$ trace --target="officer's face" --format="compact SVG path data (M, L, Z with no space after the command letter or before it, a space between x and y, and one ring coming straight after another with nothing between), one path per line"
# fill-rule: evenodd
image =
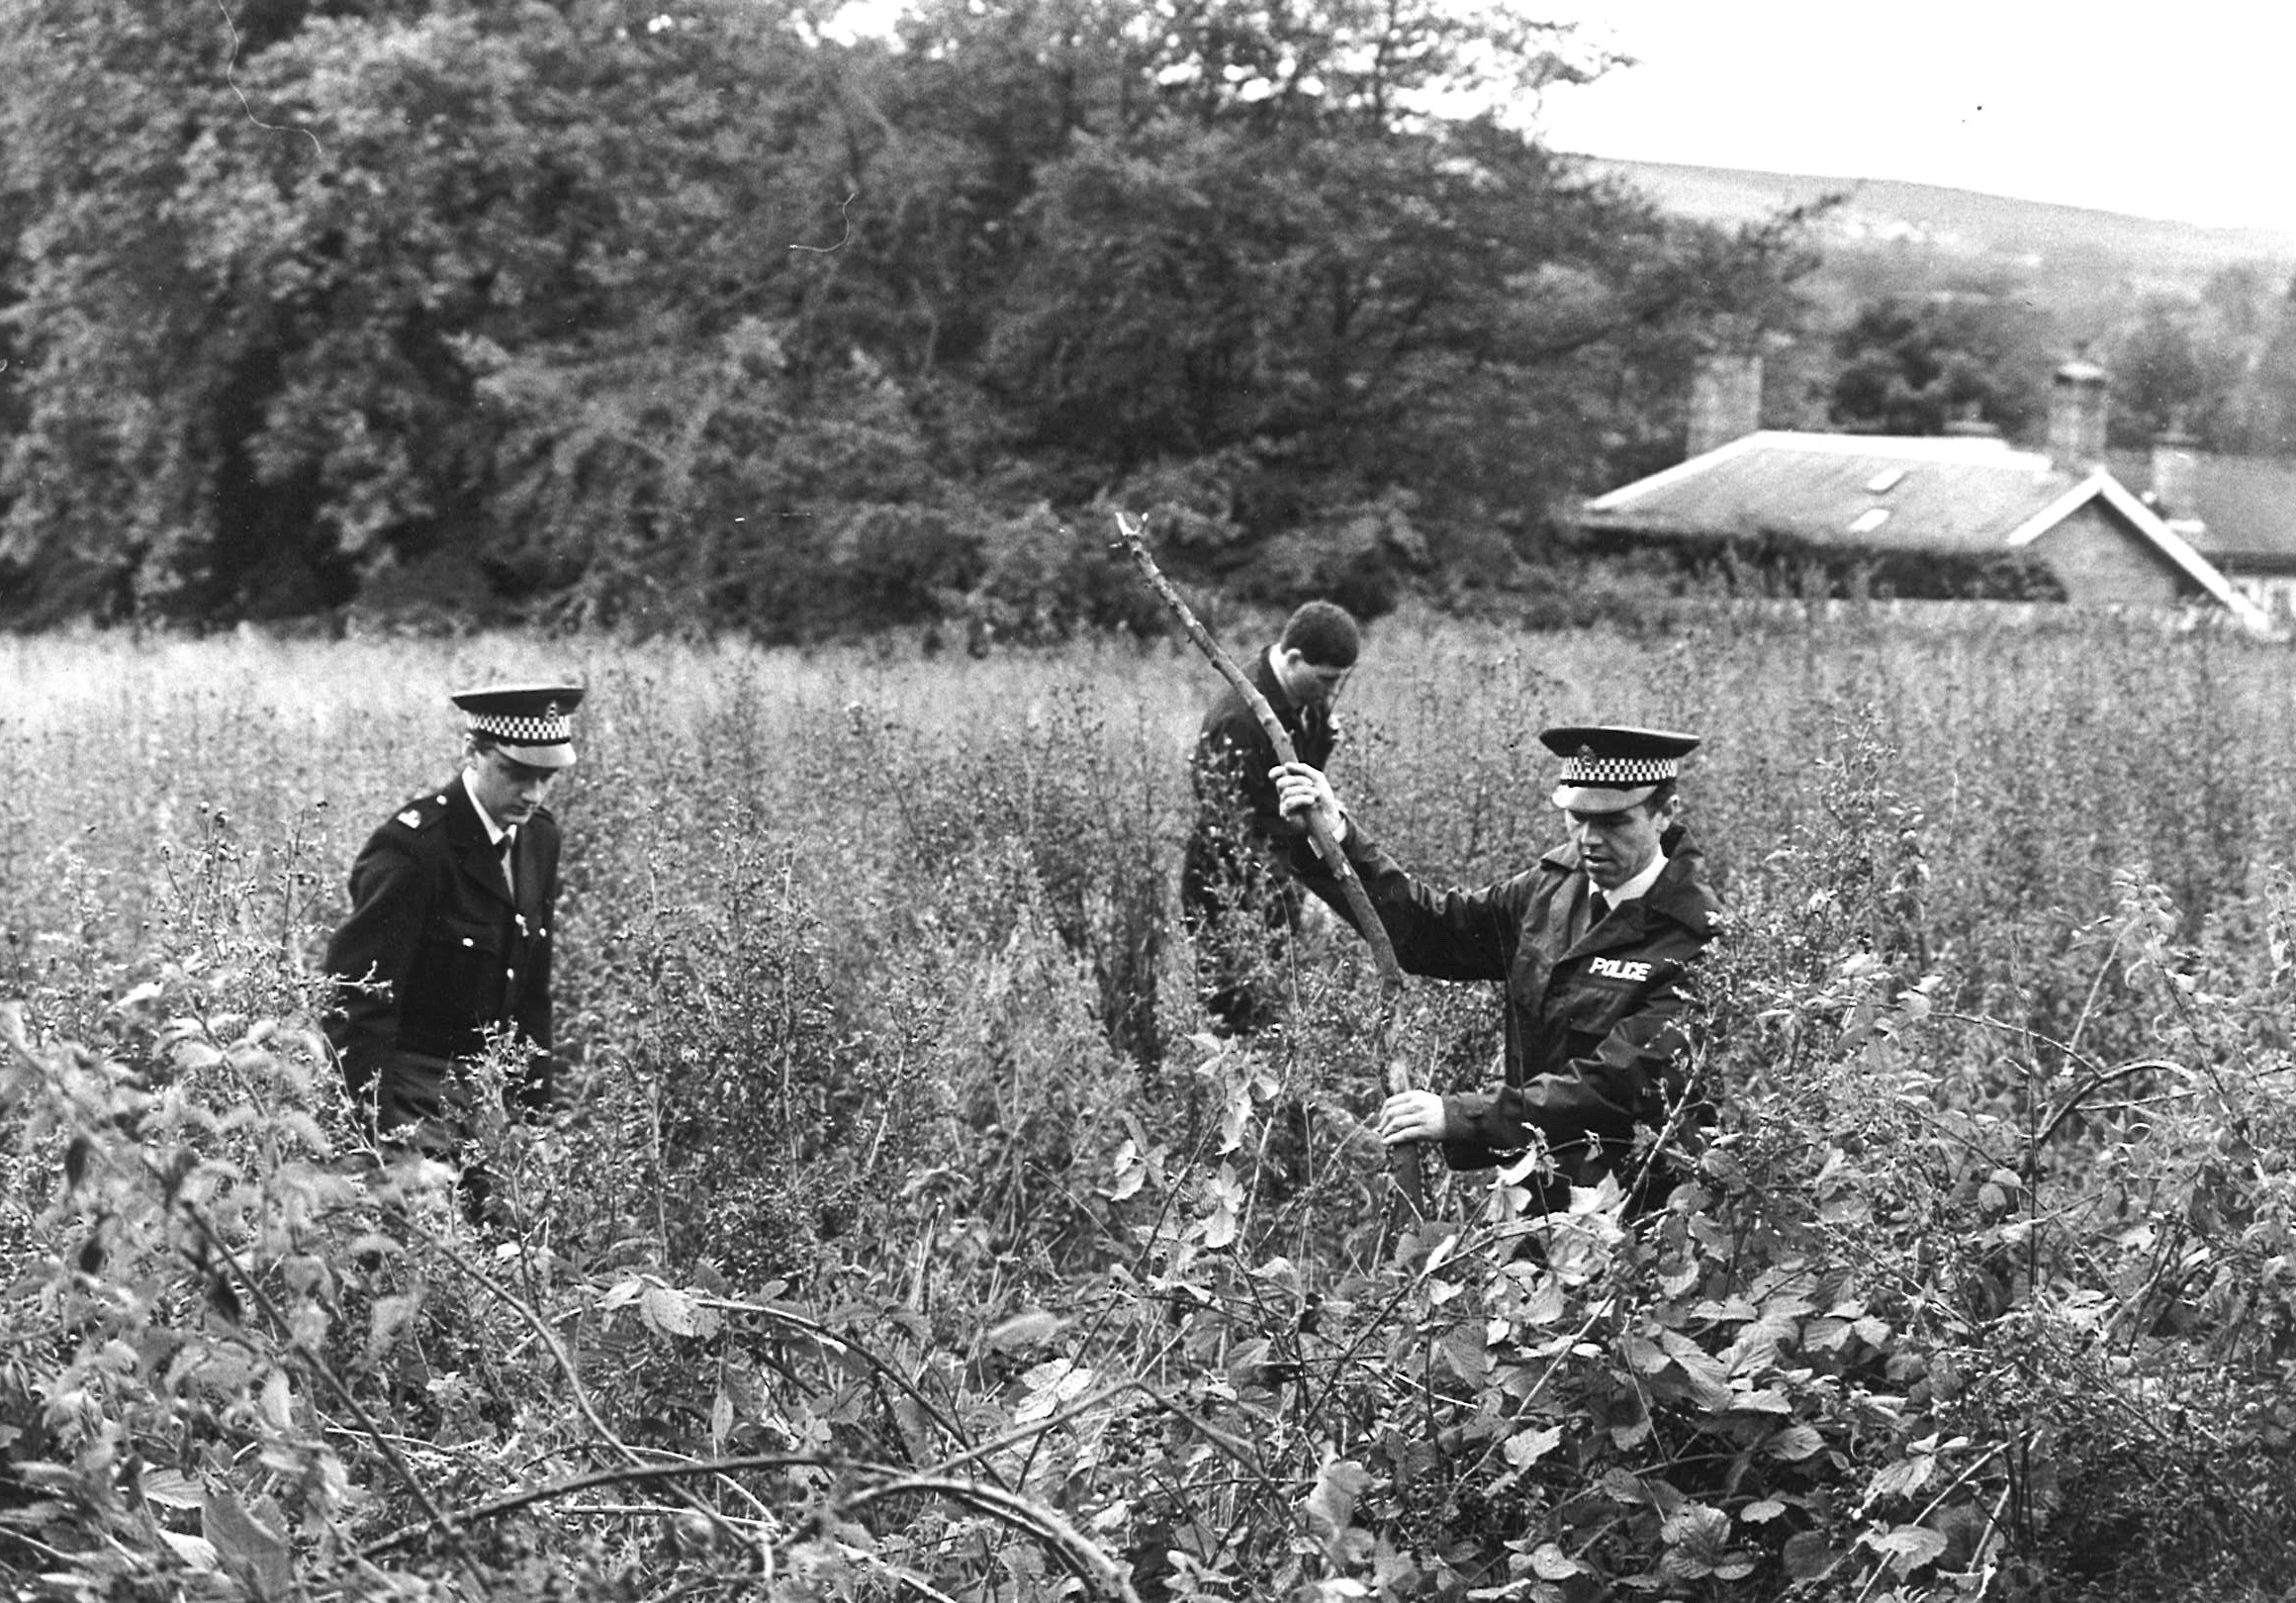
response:
M1612 812L1566 811L1569 838L1578 849L1589 876L1601 890L1609 891L1628 882L1650 865L1659 853L1661 837L1674 818L1679 804L1671 799L1654 813L1642 803Z
M541 803L558 770L534 767L507 757L499 747L473 751L468 767L474 795L497 823L505 828L523 824Z

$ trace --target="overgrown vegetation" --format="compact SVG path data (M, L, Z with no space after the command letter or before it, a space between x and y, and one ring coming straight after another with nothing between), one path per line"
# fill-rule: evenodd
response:
M1341 788L1415 863L1467 882L1520 866L1552 835L1535 728L1576 715L1668 720L1709 733L1690 794L1734 918L1706 977L1711 1042L1699 1068L1727 1110L1664 1208L1634 1220L1605 1191L1534 1218L1523 1174L1453 1178L1428 1219L1398 1216L1361 1119L1378 1097L1378 986L1346 940L1301 956L1286 1029L1243 1045L1207 1037L1167 888L1187 815L1181 759L1208 673L1161 645L963 660L582 646L584 758L559 802L570 839L560 1015L581 1095L560 1123L491 1127L480 1142L507 1216L474 1231L444 1171L362 1152L313 1027L312 962L357 840L454 751L439 686L565 660L565 646L504 638L433 647L47 641L10 645L0 816L8 1159L0 1214L16 1278L0 1322L0 1557L23 1596L1221 1598L2269 1599L2293 1572L2288 1364L2296 1358L2288 998L2296 894L2282 853L2296 795L2276 650L2097 620L1915 627L1853 612L1722 616L1664 637L1526 636L1390 621L1349 691ZM1415 982L1397 1031L1423 1084L1480 1080L1497 1044L1487 994Z

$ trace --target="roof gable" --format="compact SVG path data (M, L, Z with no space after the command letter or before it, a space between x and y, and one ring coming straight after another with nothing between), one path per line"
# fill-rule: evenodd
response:
M2042 510L2010 535L2008 543L2012 549L2024 548L2091 500L2099 500L2119 515L2127 524L2206 593L2236 614L2245 625L2260 631L2271 629L2270 620L2256 604L2234 588L2219 569L2102 467L2049 507Z

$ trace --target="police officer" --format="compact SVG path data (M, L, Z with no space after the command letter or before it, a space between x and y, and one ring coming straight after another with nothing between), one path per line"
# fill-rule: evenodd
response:
M1564 764L1551 800L1567 818L1567 840L1527 871L1475 891L1435 889L1404 871L1344 813L1324 775L1302 764L1274 771L1286 811L1317 810L1340 837L1405 970L1443 979L1501 981L1506 997L1504 1080L1495 1090L1447 1094L1411 1090L1387 1098L1376 1123L1383 1141L1440 1141L1453 1168L1486 1167L1542 1141L1556 1166L1556 1180L1590 1185L1607 1173L1633 1183L1625 1170L1637 1127L1663 1128L1685 1095L1691 964L1715 934L1719 901L1703 880L1701 858L1678 820L1680 763L1699 742L1694 735L1628 726L1557 726L1539 736Z
M485 1052L490 1034L507 1033L518 1053L514 1099L530 1108L548 1107L554 1091L550 988L561 831L542 800L556 776L575 762L570 716L585 692L568 685L505 685L460 693L450 698L467 720L464 762L459 774L410 802L372 834L350 871L351 912L329 943L323 966L339 983L328 1030L354 1101L371 1106L378 1134L397 1132L433 1152L451 1155L462 1132L464 1095L455 1070Z
M1272 773L1276 751L1243 697L1231 687L1206 710L1189 770L1199 808L1181 865L1182 920L1196 942L1205 1007L1225 1033L1248 1033L1268 1022L1276 1007L1270 977L1283 959L1289 934L1324 916L1320 905L1302 895L1290 855L1304 827L1281 812ZM1300 763L1327 769L1340 737L1332 706L1360 653L1359 625L1344 609L1324 600L1298 607L1275 642L1252 665L1249 676L1291 740Z

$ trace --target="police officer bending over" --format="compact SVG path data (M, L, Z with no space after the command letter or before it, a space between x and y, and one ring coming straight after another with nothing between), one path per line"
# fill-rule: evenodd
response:
M1339 837L1406 970L1438 979L1503 981L1506 999L1504 1084L1494 1091L1444 1095L1411 1090L1387 1098L1376 1123L1384 1142L1440 1141L1453 1168L1488 1167L1527 1148L1535 1131L1553 1157L1559 1180L1585 1185L1625 1171L1637 1126L1661 1129L1686 1093L1688 967L1714 935L1719 902L1702 879L1700 855L1677 821L1680 761L1699 743L1693 735L1623 726L1562 726L1544 730L1539 739L1565 763L1551 802L1568 816L1568 839L1529 870L1477 891L1433 889L1403 870L1344 813L1323 773L1299 763L1273 770L1286 811L1316 810Z
M413 800L374 832L350 871L352 911L328 945L323 967L341 983L328 1028L354 1101L372 1106L377 1133L398 1132L431 1152L451 1156L464 1132L466 1101L456 1069L484 1053L490 1032L509 1031L522 1050L522 1074L511 1089L518 1102L547 1108L553 1095L551 962L560 842L559 826L541 801L556 775L575 762L570 716L584 690L556 685L494 687L451 697L467 717L464 767L456 777Z

